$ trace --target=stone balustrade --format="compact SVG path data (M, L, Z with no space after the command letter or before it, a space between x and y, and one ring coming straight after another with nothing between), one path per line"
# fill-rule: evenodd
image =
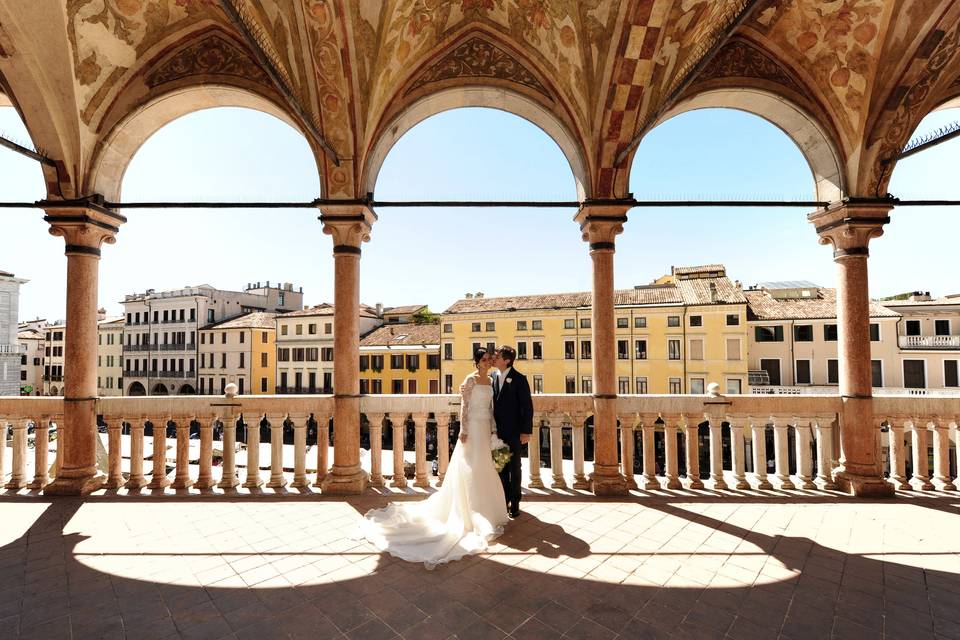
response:
M107 489L134 492L234 491L241 486L249 491L309 492L323 481L330 466L329 427L334 413L332 396L105 397L96 402L102 442L105 430L106 463L99 464ZM737 396L620 396L616 403L620 467L629 489L647 491L683 489L738 490L835 489L832 471L838 464L841 399L829 395ZM449 395L381 395L361 397L362 430L368 435L370 485L400 490L425 489L442 484L452 451L460 398ZM877 396L874 401L878 453L892 485L898 490L955 491L960 398ZM593 397L578 395L536 395L534 427L525 461L525 484L530 490L588 491L594 443L592 421ZM39 491L49 483L50 447L38 446L63 420L62 398L0 398L0 425L7 445L0 448L0 481L7 490ZM384 448L392 448L392 464L383 465ZM428 463L431 456L438 462L435 474ZM412 449L412 466L407 460L404 449Z

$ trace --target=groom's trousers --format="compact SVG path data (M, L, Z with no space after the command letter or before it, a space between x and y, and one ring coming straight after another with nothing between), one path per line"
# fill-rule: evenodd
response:
M509 447L512 455L509 461L499 475L503 486L505 498L508 505L518 510L521 497L521 482L522 478L521 461L521 444L519 438L507 440L506 443Z

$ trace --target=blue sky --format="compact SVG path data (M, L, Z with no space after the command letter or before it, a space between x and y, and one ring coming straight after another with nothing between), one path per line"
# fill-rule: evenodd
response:
M483 291L487 296L589 290L590 260L573 219L574 210L457 210L383 209L363 253L361 299L390 306L423 302L440 311L467 292ZM130 211L115 245L104 247L99 298L110 313L120 313L123 294L204 283L236 290L253 281L288 281L303 287L308 304L333 300L331 244L312 211L137 211ZM217 109L194 113L171 123L146 142L131 163L123 182L123 200L311 200L319 194L319 181L306 143L298 133L272 117L249 110ZM572 172L558 147L538 128L511 114L485 109L461 109L434 116L408 132L390 152L376 184L377 199L576 199ZM632 211L616 255L616 286L646 284L675 266L723 262L730 277L747 285L767 280L804 279L832 287L835 277L830 248L819 245L804 209L649 209ZM756 117L736 111L713 109L684 114L661 125L644 139L632 168L631 187L637 198L757 197L783 199L813 199L813 181L807 164L791 140L777 128ZM920 288L936 294L960 293L956 270L941 266L954 255L960 220L958 209L896 209L886 234L871 244L871 293L877 297ZM0 210L4 218L0 268L30 279L21 294L21 318L62 318L65 298L63 240L49 235L40 210ZM960 166L960 139L902 161L894 173L891 191L901 197L958 198L954 167ZM45 196L39 168L31 161L0 148L0 200L35 200ZM13 108L0 108L0 131L21 141L29 138ZM933 113L919 128L924 132L960 118L960 110Z

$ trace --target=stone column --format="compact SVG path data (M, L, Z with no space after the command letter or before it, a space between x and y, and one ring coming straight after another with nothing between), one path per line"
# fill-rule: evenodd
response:
M126 218L102 206L102 200L92 198L72 201L44 201L40 203L46 212L45 220L50 226L50 234L65 238L67 261L66 321L68 328L64 350L66 369L64 383L64 420L58 431L58 464L56 477L43 491L50 495L84 495L101 488L107 477L97 471L96 454L97 347L98 271L102 243L115 243L115 235Z
M664 416L665 460L665 476L666 480L665 487L668 489L678 489L682 488L679 477L678 442L677 444L678 429L686 429L688 423L685 415L682 414L678 416Z
M361 203L346 203L334 205L325 205L320 220L323 225L323 232L333 237L334 274L334 462L331 471L322 482L322 492L334 494L359 494L366 488L367 476L360 466L359 324L359 303L361 243L368 241L371 228L377 217L368 205Z
M446 412L441 412L436 414L437 426L437 442L439 461L437 487L442 486L449 462L450 449L449 440L449 426L451 418L450 414Z
M573 457L573 463L574 475L572 488L576 490L590 490L590 484L584 473L585 453L585 424L589 414L581 412L574 412L570 414ZM563 414L559 414L559 418L562 422Z
M704 485L702 481L699 462L699 424L694 421L688 422L684 431L685 439L685 447L686 465L688 484L688 488L693 489L703 489Z
M614 310L614 266L615 238L623 229L629 205L614 201L604 202L588 202L583 204L575 219L579 223L583 240L589 242L593 279L592 310L592 333L593 349L592 362L594 386L594 471L590 478L591 488L596 495L626 495L628 485L620 471L618 461L616 403L617 396L615 315Z
M620 428L621 462L622 472L625 479L628 490L635 489L639 489L635 479L634 470L635 442L634 429L636 418L636 413L628 413L620 416Z
M888 420L889 449L890 461L890 482L896 490L906 491L912 489L906 476L906 469L904 426L904 418L895 417Z
M369 429L371 462L371 474L369 482L371 486L378 487L382 487L384 483L382 475L382 433L384 413L369 413L368 411L367 416ZM439 416L438 418L438 432L439 430Z
M540 465L540 433L545 414L539 413L535 413L533 428L528 444L529 481L527 487L533 489L540 489L544 488L542 480Z
M955 491L956 487L952 481L949 467L950 457L949 438L950 422L938 416L932 420L933 434L934 460L934 480L938 489L942 491Z
M641 417L641 430L643 478L643 489L648 490L661 488L659 481L656 475L655 456L655 435L657 415L645 415Z
M426 436L428 413L415 413L411 416L414 421L415 431L415 477L413 486L419 488L429 488L430 486L427 469L426 450Z
M837 306L839 381L839 391L842 401L840 428L840 463L835 473L835 482L842 490L857 496L868 497L893 496L893 486L883 478L882 465L877 453L879 432L874 426L869 328L870 306L868 276L869 240L883 235L883 226L889 222L890 204L883 202L859 202L851 200L809 215L808 219L815 225L821 244L832 244L837 268Z

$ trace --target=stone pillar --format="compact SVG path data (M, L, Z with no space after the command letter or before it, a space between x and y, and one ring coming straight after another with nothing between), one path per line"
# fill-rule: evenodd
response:
M688 423L685 415L681 415L677 416L664 416L665 458L665 476L666 480L665 487L668 489L681 489L682 485L679 479L679 470L678 447L677 437L679 428L686 429Z
M123 416L116 421L112 421L107 425L108 431L108 454L109 464L108 477L106 481L105 488L114 490L120 488L124 483L121 468L122 459L121 452L121 433L124 422ZM35 439L35 445L39 441Z
M655 435L657 415L645 415L641 417L641 430L643 478L643 489L648 490L661 488L659 481L656 475L655 456Z
M555 414L551 419L549 424L550 436L550 451L552 478L551 485L551 489L568 489L563 472L562 443L562 433L563 423L562 414ZM576 452L574 452L574 458L576 459ZM576 428L575 424L572 428Z
M906 491L912 489L906 476L906 469L904 426L904 420L900 418L890 418L888 422L890 466L890 482L896 490Z
M836 417L832 414L825 414L816 416L816 443L818 471L816 480L823 490L833 490L837 488L833 480L832 471L833 423ZM902 429L901 431L901 450L902 448Z
M214 415L213 420L202 419L199 426L200 434L199 469L198 478L194 486L202 491L210 489L215 486L212 471L213 441L213 433L215 424L221 421L221 415Z
M48 472L49 432L50 416L44 414L36 423L34 432L35 440L35 473L33 481L28 488L35 490L42 490L49 482ZM0 477L3 477L2 468L2 464L0 464ZM4 425L0 421L0 429Z
M751 416L748 420L751 429L754 476L757 484L756 489L761 490L769 490L773 488L772 484L768 481L767 468L766 443L766 421L763 419L757 419Z
M746 489L750 489L750 484L746 481L745 470L745 455L744 420L741 416L736 417L728 416L728 421L730 426L731 440L731 453L732 473L734 481L734 488L739 490Z
M439 461L437 487L442 486L449 462L450 449L449 440L449 426L451 418L450 414L446 412L441 412L436 414L437 428L437 442ZM382 477L380 482L382 487Z
M124 486L130 492L138 491L149 484L143 473L144 462L145 458L144 453L144 438L145 424L148 419L146 415L141 415L130 423L130 474L128 479Z
M392 436L393 476L390 486L396 488L407 488L407 483L405 475L404 462L405 431L407 418L406 414L396 414L396 420L391 414Z
M430 486L427 469L426 450L426 441L427 421L429 413L415 413L411 415L414 421L415 431L415 477L413 486L419 488L429 488Z
M584 473L585 453L585 424L588 414L580 412L574 412L570 414L573 455L573 463L574 475L572 488L576 490L588 490L591 488L590 483ZM558 418L562 422L563 414L559 414Z
M913 465L911 484L920 491L933 491L934 485L930 482L929 467L929 429L927 420L914 417L911 422Z
M620 428L621 462L622 472L625 479L628 490L635 489L639 489L635 479L634 470L635 444L634 427L636 419L636 413L628 413L620 416Z
M4 485L4 489L16 491L28 485L26 474L27 442L27 436L28 424L32 421L26 418L17 420L13 424L12 457L12 471L9 481ZM0 446L6 447L5 436L2 443L0 441Z
M594 388L594 471L590 478L591 488L596 495L626 495L627 485L618 465L616 403L617 395L615 314L614 309L614 266L615 238L623 229L629 205L617 202L587 202L582 205L576 217L581 229L583 240L589 242L593 280L592 309L592 332L593 350L592 361Z
M371 461L371 474L369 482L371 486L378 487L382 487L384 483L382 475L382 433L384 413L366 413L367 417L369 430ZM438 415L438 433L440 428L440 421ZM445 466L441 464L442 469L441 474L445 471ZM443 460L442 451L441 453L441 461Z
M322 492L334 494L359 494L366 488L367 476L360 466L359 324L359 304L361 244L369 239L369 234L376 216L367 204L360 203L325 205L320 220L323 225L323 232L333 237L334 273L334 412L334 462L331 471L322 482Z
M883 234L883 226L889 222L890 204L883 202L864 202L848 201L808 215L808 219L815 225L821 244L832 244L837 268L837 306L839 381L839 391L842 401L840 425L840 464L835 473L835 482L842 490L857 496L868 497L893 496L893 486L883 478L882 465L877 453L879 432L874 426L869 328L870 306L868 283L868 241Z
M694 421L688 422L684 431L685 439L685 447L686 465L688 484L688 488L693 489L703 489L704 485L702 481L699 462L699 424Z
M44 488L44 493L51 495L84 495L101 488L107 477L97 471L96 456L97 428L95 410L97 395L97 350L98 270L102 243L115 243L115 235L126 218L103 207L100 198L86 198L74 201L44 201L40 203L46 212L45 220L50 226L50 234L65 238L67 262L66 322L69 329L65 339L64 419L58 430L58 462L56 478Z
M310 484L306 474L306 441L307 421L310 416L306 413L297 413L289 415L289 419L293 422L294 438L294 479L290 486L303 492L308 492Z
M950 423L940 417L935 417L932 423L933 431L934 463L934 480L938 489L942 491L955 491L956 487L951 478L949 464L950 458L949 437Z
M544 488L542 480L540 465L540 433L545 414L540 413L536 413L534 417L533 429L528 442L528 452L529 474L528 488L535 489L540 489Z
M186 416L182 415L176 417L176 459L175 478L171 486L174 490L187 490L194 484L189 474L189 431L192 423L195 419L195 416Z

